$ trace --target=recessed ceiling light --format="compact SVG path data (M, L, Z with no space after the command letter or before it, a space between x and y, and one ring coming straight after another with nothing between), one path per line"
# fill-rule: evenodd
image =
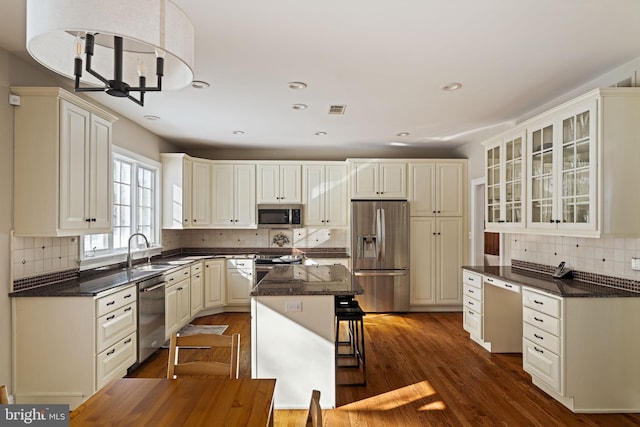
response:
M318 131L320 132L316 132L315 135L322 136L328 135L327 134L327 132L323 131Z
M402 137L406 136L408 136L411 134L408 132L401 132L396 135Z
M240 130L233 131L233 134L236 135L241 135L245 133L245 132L241 130Z
M145 115L144 118L150 121L155 121L160 120L160 118L159 116L151 115Z
M292 107L295 110L302 110L307 108L308 106L305 104L293 104Z
M448 91L454 91L459 89L463 86L461 83L457 82L452 82L442 87L443 90Z
M198 89L205 89L210 87L210 84L207 82L199 80L193 80L191 84L192 87Z
M409 145L409 144L402 142L390 142L389 145L394 146L401 147L405 147Z
M295 90L303 89L307 87L307 84L303 82L299 82L295 81L293 82L289 82L288 85L289 88Z

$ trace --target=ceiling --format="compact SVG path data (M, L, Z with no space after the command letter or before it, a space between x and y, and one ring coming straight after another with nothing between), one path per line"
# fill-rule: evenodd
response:
M208 89L187 88L146 94L145 107L103 94L91 94L96 100L160 136L185 146L249 148L258 147L298 149L379 148L398 141L414 148L454 147L495 134L536 108L614 68L640 56L640 0L321 0L235 0L231 1L174 0L190 18L195 28L195 79L211 83ZM25 0L10 0L0 6L0 46L24 58L28 55L25 48ZM330 105L347 105L344 115L328 115ZM287 86L290 81L306 82L308 88L294 91ZM454 81L464 84L458 91L443 91L442 87ZM293 110L292 104L307 104L306 110ZM158 116L160 120L148 121L144 115Z

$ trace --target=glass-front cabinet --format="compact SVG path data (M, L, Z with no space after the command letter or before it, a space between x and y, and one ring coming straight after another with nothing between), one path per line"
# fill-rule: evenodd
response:
M524 167L525 131L515 131L488 144L486 150L486 216L486 231L502 231L510 229L524 228L524 211L523 207L524 199Z
M595 230L596 174L595 166L596 148L595 140L596 136L596 100L590 100L575 105L569 110L563 110L529 126L528 135L531 142L528 154L528 215L527 227L537 229L559 229L582 231Z

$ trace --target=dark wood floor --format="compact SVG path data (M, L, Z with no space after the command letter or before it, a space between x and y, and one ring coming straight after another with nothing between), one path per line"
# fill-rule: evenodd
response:
M365 326L368 374L366 387L337 387L337 409L323 411L326 426L553 426L640 426L640 414L574 414L531 384L530 376L522 370L522 358L520 354L491 354L472 342L462 327L462 315L458 313L414 313L399 315L383 314L366 316ZM206 324L226 324L230 327L224 334L239 332L242 338L241 359L241 376L250 378L250 315L246 313L226 313L196 319L193 323ZM162 377L166 374L167 350L160 350L129 376ZM304 426L304 411L279 411L275 413L275 426Z

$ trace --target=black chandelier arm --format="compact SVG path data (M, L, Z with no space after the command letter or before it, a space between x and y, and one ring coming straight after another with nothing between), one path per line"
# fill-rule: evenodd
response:
M130 95L127 95L127 98L132 101L141 106L144 106L144 92L140 92L140 99L136 99L136 98Z

